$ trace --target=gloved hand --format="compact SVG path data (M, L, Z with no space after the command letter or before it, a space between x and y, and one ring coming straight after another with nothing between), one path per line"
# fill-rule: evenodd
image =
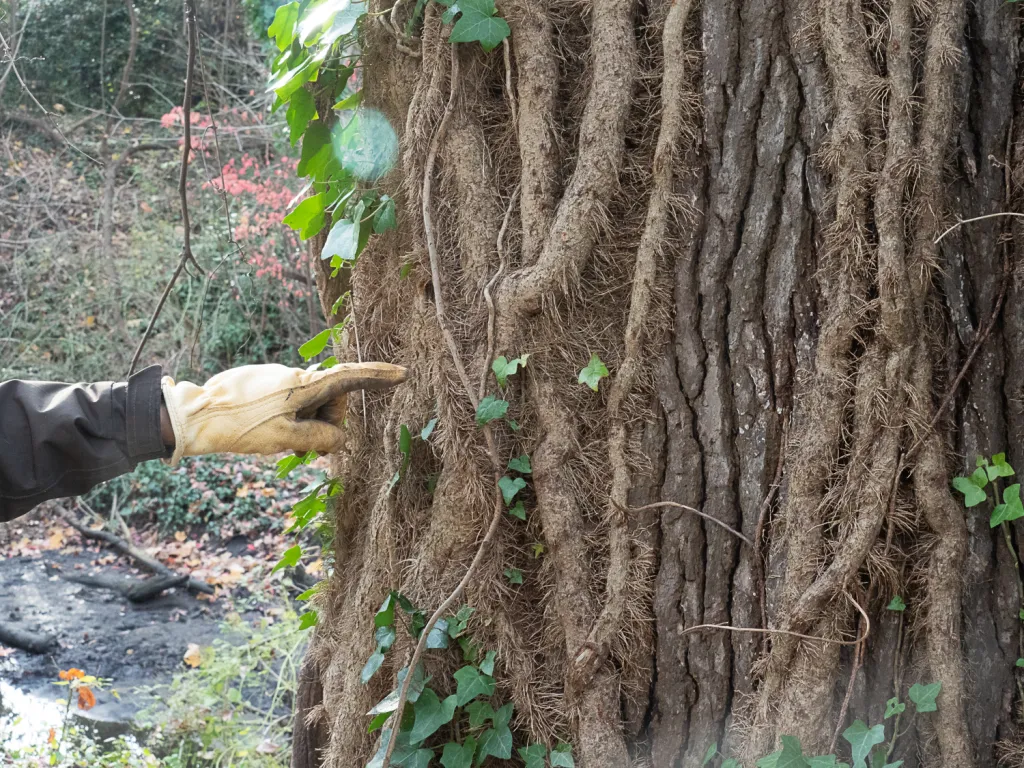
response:
M175 448L169 463L177 464L182 456L226 452L268 455L288 451L303 453L312 450L322 454L339 450L343 443L342 426L346 411L346 393L361 389L380 390L399 384L405 380L408 371L403 367L385 363L341 363L327 370L310 371L273 364L242 366L214 375L202 387L186 382L176 383L169 376L163 379L162 392L175 437Z

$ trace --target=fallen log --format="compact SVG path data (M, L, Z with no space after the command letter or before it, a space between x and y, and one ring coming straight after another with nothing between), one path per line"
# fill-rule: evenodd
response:
M43 654L49 651L56 643L56 636L44 633L35 633L13 626L11 622L6 621L0 622L0 645L17 648L35 654Z
M69 525L81 534L84 538L102 542L125 555L129 556L140 565L158 576L176 578L181 576L156 559L145 553L113 534L102 530L95 530L82 525L66 513L61 513L61 518ZM190 592L211 595L215 594L215 587L192 578L186 575L183 584Z
M134 603L144 603L156 597L166 590L185 585L189 579L188 574L156 575L144 580L140 580L125 576L118 576L111 574L92 574L69 572L53 569L49 572L57 573L62 580L94 588L109 590L117 593Z

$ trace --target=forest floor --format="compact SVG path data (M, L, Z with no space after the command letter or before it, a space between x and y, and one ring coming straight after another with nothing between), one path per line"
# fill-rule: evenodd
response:
M299 498L308 476L278 481L261 469L232 480L230 495L238 498L217 504L219 524L199 523L172 530L151 515L132 514L139 527L122 526L116 535L178 572L214 587L214 595L192 594L182 588L170 589L145 603L132 603L119 593L66 580L78 575L144 579L150 575L135 562L100 542L88 540L64 521L57 506L42 508L0 529L0 624L24 632L57 636L49 652L38 654L0 644L0 736L20 718L34 730L45 734L65 688L54 685L61 670L76 668L107 681L91 711L80 714L105 737L131 731L136 713L153 703L152 695L136 695L140 689L167 684L191 667L190 654L232 634L225 626L239 621L255 627L295 619L285 615L288 610L302 611L291 600L320 577L321 562L316 558L299 572L273 569L283 552L295 543L294 537L284 533L289 505ZM274 502L248 519L232 519L229 512L251 491ZM78 522L98 528L98 519L90 525L77 514Z

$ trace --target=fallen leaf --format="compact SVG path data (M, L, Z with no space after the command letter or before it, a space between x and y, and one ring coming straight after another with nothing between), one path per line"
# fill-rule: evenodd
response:
M63 681L67 681L84 678L85 674L83 670L75 668L69 668L71 669L59 671L59 679Z
M202 663L202 656L200 647L196 644L189 644L187 651L183 657L183 661L192 668L198 668Z
M280 745L276 744L266 739L256 747L256 752L262 754L272 754L280 750Z
M60 548L64 542L64 535L62 531L56 528L55 530L51 531L47 541L47 546L46 548L51 550Z
M184 542L187 538L187 534L183 531L177 531L174 535L175 540L179 542Z
M80 710L88 711L94 707L96 703L96 698L91 689L87 686L82 686L78 688L78 700L77 705Z

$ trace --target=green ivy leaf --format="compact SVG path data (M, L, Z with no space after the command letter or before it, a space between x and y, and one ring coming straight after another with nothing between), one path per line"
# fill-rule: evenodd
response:
M526 747L521 747L517 750L525 765L524 768L545 768L546 763L547 749L543 744L534 743Z
M906 604L900 595L895 595L887 606L887 610L901 612L906 609Z
M478 696L489 696L493 694L495 685L493 678L483 674L474 666L464 666L457 670L453 675L457 682L457 689L456 693L458 706L463 706Z
M523 577L521 572L519 569L511 568L505 568L504 574L509 583L515 585L523 585Z
M550 763L552 768L575 768L571 745L563 742L559 744L551 750L549 757Z
M479 426L483 426L493 420L503 418L507 412L509 405L507 401L488 395L479 402L476 413L476 422Z
M718 747L717 742L713 742L709 747L706 752L702 761L701 766L706 766L714 759L718 752Z
M360 251L359 243L360 239L360 224L358 220L341 219L333 225L328 236L321 254L321 259L332 259L336 257L344 264L350 265L355 263Z
M512 478L505 476L498 481L499 487L506 505L510 505L518 492L526 487L526 481L521 478Z
M469 621L475 609L468 605L462 605L452 620L448 622L448 633L451 638L455 638L462 634L466 629Z
M497 16L493 0L459 0L461 15L453 28L449 41L453 43L466 43L479 41L485 51L493 51L510 33L510 29L505 20Z
M396 209L394 200L387 195L382 195L380 204L377 208L373 216L373 229L375 233L381 233L392 230L397 229Z
M273 20L267 31L268 38L274 39L279 50L283 51L289 48L294 38L294 32L295 24L298 18L299 2L292 2L281 6L277 10Z
M508 702L496 711L492 721L496 727L500 727L507 726L510 722L513 714L514 708L513 702Z
M444 649L448 648L448 622L442 618L435 623L428 634L426 645L426 649Z
M1024 506L1021 501L1020 494L1020 484L1013 484L1004 489L1003 496L1003 503L998 505L994 508L990 518L990 527L994 528L1002 523L1014 520L1024 516Z
M914 704L917 713L931 712L937 710L937 705L936 700L941 690L942 685L940 680L933 683L924 685L917 683L912 686L908 692L908 696Z
M325 168L332 158L332 148L330 130L323 122L315 122L308 126L303 136L300 158L296 168L297 175L320 178Z
M293 567L300 561L302 554L301 546L296 545L286 550L282 555L279 561L272 570L272 573L287 567Z
M473 758L477 748L477 740L471 736L466 738L465 742L461 745L454 742L448 742L444 746L440 761L443 768L472 768Z
M333 105L332 109L338 111L351 110L357 108L360 104L362 99L363 91L359 90L351 94Z
M529 357L529 352L510 361L504 356L498 356L492 363L491 368L500 386L504 388L506 386L508 377L517 373L520 367L526 367Z
M415 703L425 688L430 678L426 677L421 664L418 664L409 687L407 697L408 702ZM399 671L396 677L399 688L401 687L408 672L408 666Z
M296 597L296 601L307 601L317 594L321 589L321 585L326 582L319 582L311 588L302 593Z
M899 701L898 697L892 697L886 701L886 707L883 719L888 719L893 716L900 714L906 710L906 704Z
M591 388L595 393L599 388L599 383L601 379L609 375L609 371L597 354L593 353L587 366L579 372L578 383L584 384Z
M375 641L381 650L389 650L392 646L396 638L396 631L392 625L383 626L377 627L375 631Z
M952 481L953 487L964 495L964 503L967 508L971 508L985 501L987 497L985 491L972 482L969 477L955 477Z
M838 761L836 755L829 755L817 756L808 758L808 764L810 768L849 768L848 764Z
M507 465L510 470L524 474L532 474L532 469L529 455L523 454L519 458L510 460Z
M874 746L884 741L884 727L881 723L869 728L864 722L858 719L841 734L851 747L854 768L866 768L866 760Z
M1010 464L1006 462L1006 458L1005 453L999 453L992 456L992 464L986 467L987 479L991 481L1001 477L1008 477L1014 475L1014 470Z
M794 736L781 736L782 749L758 760L756 764L757 768L809 768L809 762L803 755L800 743Z
M490 702L483 700L469 702L465 709L469 717L469 723L471 728L478 728L482 726L489 720L493 719L495 712Z
M299 233L301 239L306 240L320 232L325 222L326 196L321 193L303 199L283 220L283 223Z
M435 428L438 421L437 417L430 420L422 430L420 434L420 440L427 441L433 432Z
M442 702L431 688L425 688L422 694L414 705L415 721L409 736L410 742L415 744L423 741L452 720L456 707L456 696L449 696Z
M362 684L366 685L380 668L386 657L379 646L368 659L361 671L360 677Z
M303 134L316 113L316 108L312 97L306 89L299 89L291 97L286 115L286 121L289 127L289 137L291 145L295 145L297 141Z
M481 672L486 675L493 676L497 652L493 650L491 650L486 653L483 661L478 665Z
M476 765L481 765L489 755L503 760L511 758L513 739L511 731L507 725L493 727L484 732L480 739Z
M386 597L375 615L374 622L376 627L384 627L393 625L394 621L395 603L394 593L389 593Z
M539 558L545 551L545 547L542 543L534 542L531 546L532 552L535 559Z
M1019 668L1024 667L1024 658L1018 658L1015 664L1015 666Z
M290 455L283 458L276 463L277 469L276 475L279 479L283 479L289 475L293 470L299 466L308 464L314 460L319 455L314 451L310 451L303 455Z
M381 713L372 718L368 726L367 732L372 733L383 726L392 715L389 713Z
M522 501L517 501L516 504L507 510L510 515L524 521L526 520L526 512Z
M299 347L298 351L305 361L308 361L322 352L330 340L333 329L329 328L322 331L306 342Z
M318 612L314 610L310 610L301 616L299 627L299 630L306 630L316 625L318 621Z

